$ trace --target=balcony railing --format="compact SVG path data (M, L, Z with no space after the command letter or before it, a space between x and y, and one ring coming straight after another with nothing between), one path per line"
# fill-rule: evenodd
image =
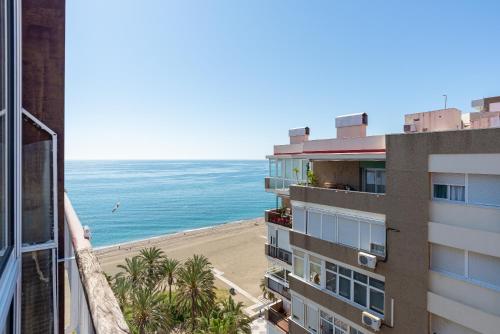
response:
M294 185L290 187L290 198L291 200L337 207L370 212L385 214L386 210L385 198L385 194L333 189L317 187Z
M283 281L282 281L271 275L266 276L266 285L268 289L280 295L289 300L291 299L291 295L288 286L287 287L288 284Z
M266 210L265 213L265 221L271 223L279 225L284 227L291 228L292 228L292 219L291 215L283 212L279 209L274 209L276 210Z
M266 243L265 248L265 253L266 255L271 257L282 261L290 265L292 265L292 254L291 252Z
M288 316L289 316L284 310L282 305L282 301L280 301L270 306L266 311L266 320L267 320L274 325L286 333L289 333L289 329Z
M65 225L65 269L67 274L66 289L70 294L65 312L69 319L65 326L65 333L74 333L85 334L89 333L104 334L121 334L130 333L118 303L106 279L90 243L86 237L84 231L66 193L64 199Z

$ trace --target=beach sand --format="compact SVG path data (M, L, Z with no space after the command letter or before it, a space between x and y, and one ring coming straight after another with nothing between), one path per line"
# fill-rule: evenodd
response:
M202 254L206 256L215 268L217 273L221 273L222 279L217 278L216 285L219 289L226 290L230 287L225 280L229 280L251 295L246 297L244 293L237 293L235 299L242 302L247 306L255 305L255 299L262 295L259 285L267 268L268 264L264 251L264 245L266 241L267 229L263 217L239 222L230 223L207 228L168 235L97 249L95 251L100 261L103 270L109 274L114 274L118 272L117 265L123 263L125 258L134 256L143 248L155 246L163 250L167 256L175 258L182 261L194 254Z

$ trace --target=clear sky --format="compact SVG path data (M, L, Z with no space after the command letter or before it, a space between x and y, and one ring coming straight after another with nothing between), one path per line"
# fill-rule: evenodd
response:
M335 137L334 118L339 115L360 112L369 113L369 134L393 133L402 131L403 114L442 108L444 94L448 94L448 105L469 112L471 99L500 95L500 1L426 1L352 0L334 1L234 0L220 1L198 0L67 0L66 58L66 159L259 159L272 152L272 144L287 143L287 129L310 125L312 138Z

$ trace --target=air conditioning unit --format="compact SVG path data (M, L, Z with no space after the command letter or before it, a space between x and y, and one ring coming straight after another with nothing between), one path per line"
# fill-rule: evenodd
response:
M381 325L381 319L365 311L363 312L362 313L362 321L363 325L367 326L376 331L377 331L380 329Z
M358 263L359 265L367 267L373 269L376 267L377 260L376 256L366 253L362 252L358 252Z

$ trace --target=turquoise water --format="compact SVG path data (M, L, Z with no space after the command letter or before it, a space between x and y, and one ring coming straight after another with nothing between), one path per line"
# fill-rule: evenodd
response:
M155 236L262 216L264 210L274 206L275 200L274 196L264 191L264 178L268 172L268 162L263 161L66 161L65 186L71 201L83 225L89 225L92 232L92 242L94 246L103 246ZM117 202L121 202L119 207L113 214L112 210Z

